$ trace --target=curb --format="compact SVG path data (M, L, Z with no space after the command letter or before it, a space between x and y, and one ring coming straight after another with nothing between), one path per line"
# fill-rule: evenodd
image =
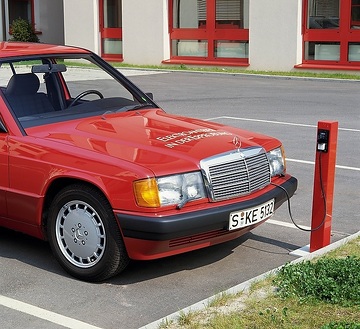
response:
M181 314L185 314L191 311L199 311L204 309L210 304L212 300L216 298L216 295L209 297L183 309L173 313L153 322L139 328L140 329L158 329L161 324L174 320L177 320ZM303 256L290 262L290 264L293 264L308 260L310 260L327 253L342 246L350 241L355 239L360 236L360 230L358 232L327 246L316 251ZM228 294L235 294L243 291L249 289L252 284L259 281L276 272L284 266L283 265L276 268L255 277L237 285L222 292Z
M293 79L310 80L332 81L343 82L353 82L360 83L360 78L339 78L323 77L307 76L287 75L277 74L255 73L250 73L245 70L236 72L229 71L223 70L225 71L210 71L192 68L193 69L178 69L166 68L166 66L153 68L139 67L113 66L119 70L124 70L143 71L145 75L147 71L161 73L183 73L210 74L229 75L247 77L275 78L289 80Z

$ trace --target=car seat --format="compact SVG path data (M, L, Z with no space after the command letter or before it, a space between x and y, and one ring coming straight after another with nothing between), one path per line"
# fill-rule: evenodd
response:
M5 93L6 97L11 107L18 118L26 116L30 116L43 113L55 111L55 110L48 98L46 94L38 91L40 84L38 77L33 73L26 73L22 74L14 74L9 81Z

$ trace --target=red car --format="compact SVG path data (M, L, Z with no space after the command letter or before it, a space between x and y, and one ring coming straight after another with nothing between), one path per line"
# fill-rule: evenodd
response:
M48 241L56 258L68 273L80 279L91 281L100 281L119 273L127 266L129 259L148 260L177 254L235 239L268 219L280 205L293 195L297 187L297 179L286 173L284 153L281 142L274 138L210 122L168 114L153 101L151 94L144 93L112 66L90 51L80 48L40 44L6 42L0 44L0 225Z

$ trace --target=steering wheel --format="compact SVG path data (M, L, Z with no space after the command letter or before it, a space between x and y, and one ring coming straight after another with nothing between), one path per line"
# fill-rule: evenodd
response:
M87 90L80 93L80 94L75 97L68 107L69 108L73 106L82 98L90 94L96 94L101 99L105 98L104 97L102 93L96 90Z

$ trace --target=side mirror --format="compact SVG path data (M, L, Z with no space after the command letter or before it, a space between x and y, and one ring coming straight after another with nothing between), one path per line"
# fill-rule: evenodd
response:
M154 100L153 95L153 93L149 92L148 93L144 93L152 100Z

